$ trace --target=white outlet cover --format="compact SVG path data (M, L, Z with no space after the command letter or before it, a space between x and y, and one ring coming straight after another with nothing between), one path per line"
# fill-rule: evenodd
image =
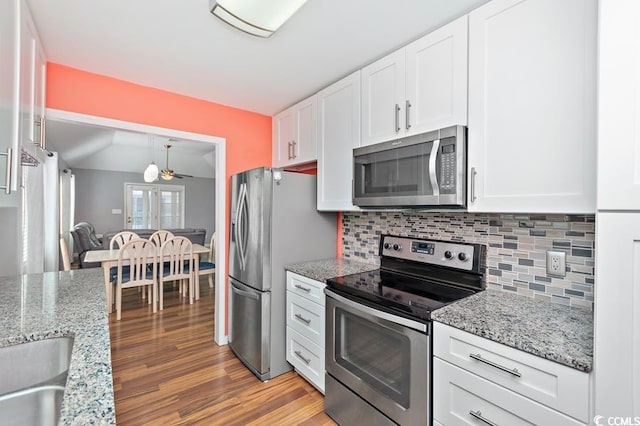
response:
M546 271L548 275L562 277L566 277L566 253L559 251L546 251Z
M112 209L112 214L122 214L122 209Z

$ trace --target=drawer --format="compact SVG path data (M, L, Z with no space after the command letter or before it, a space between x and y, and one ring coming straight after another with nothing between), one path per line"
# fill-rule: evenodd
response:
M324 349L303 336L290 327L286 327L286 347L287 353L286 360L295 367L296 371L308 381L322 393L324 394L325 368L325 356Z
M433 355L538 402L584 422L588 422L589 386L589 374L580 371L486 339L439 323L434 323L433 342L434 342ZM514 372L515 374L504 371L500 367Z
M320 347L324 348L325 344L325 308L322 306L298 295L290 291L287 291L287 319L286 324L293 329Z
M288 271L286 272L287 290L306 298L325 307L325 300L324 289L326 284L322 282L313 280Z
M438 423L449 426L464 425L486 426L488 424L516 426L525 425L543 425L566 426L585 425L576 420L495 384L478 376L442 360L435 358L433 368L433 410L434 424ZM487 420L487 422L474 417L472 413Z

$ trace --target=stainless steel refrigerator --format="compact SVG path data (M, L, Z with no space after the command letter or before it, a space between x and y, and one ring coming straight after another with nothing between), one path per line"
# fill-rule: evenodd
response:
M286 298L285 265L303 261L335 257L336 247L336 216L332 213L321 213L316 210L316 176L289 172L268 168L259 168L231 176L231 219L229 261L230 307L230 347L239 359L261 380L267 380L292 369L286 361Z

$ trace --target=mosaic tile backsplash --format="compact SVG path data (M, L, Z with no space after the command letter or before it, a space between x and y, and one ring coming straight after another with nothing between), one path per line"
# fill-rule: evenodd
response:
M487 287L559 304L593 310L594 280L595 215L494 214L409 212L359 212L343 214L343 257L379 264L378 248L380 235L384 233L405 236L484 244L487 248L486 254L485 277ZM567 275L561 278L546 275L546 250L562 251L566 253Z

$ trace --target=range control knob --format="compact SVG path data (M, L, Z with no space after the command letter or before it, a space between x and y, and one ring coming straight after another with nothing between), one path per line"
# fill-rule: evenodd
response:
M391 244L387 242L385 242L383 246L383 248L388 250L389 249L391 248Z
M402 246L399 244L394 244L393 247L394 250L397 251L401 250Z
M462 252L461 251L458 255L458 259L463 262L468 260L468 257L466 253Z
M451 251L447 250L448 251L445 251L444 255L446 259L452 259L453 257L453 253Z

